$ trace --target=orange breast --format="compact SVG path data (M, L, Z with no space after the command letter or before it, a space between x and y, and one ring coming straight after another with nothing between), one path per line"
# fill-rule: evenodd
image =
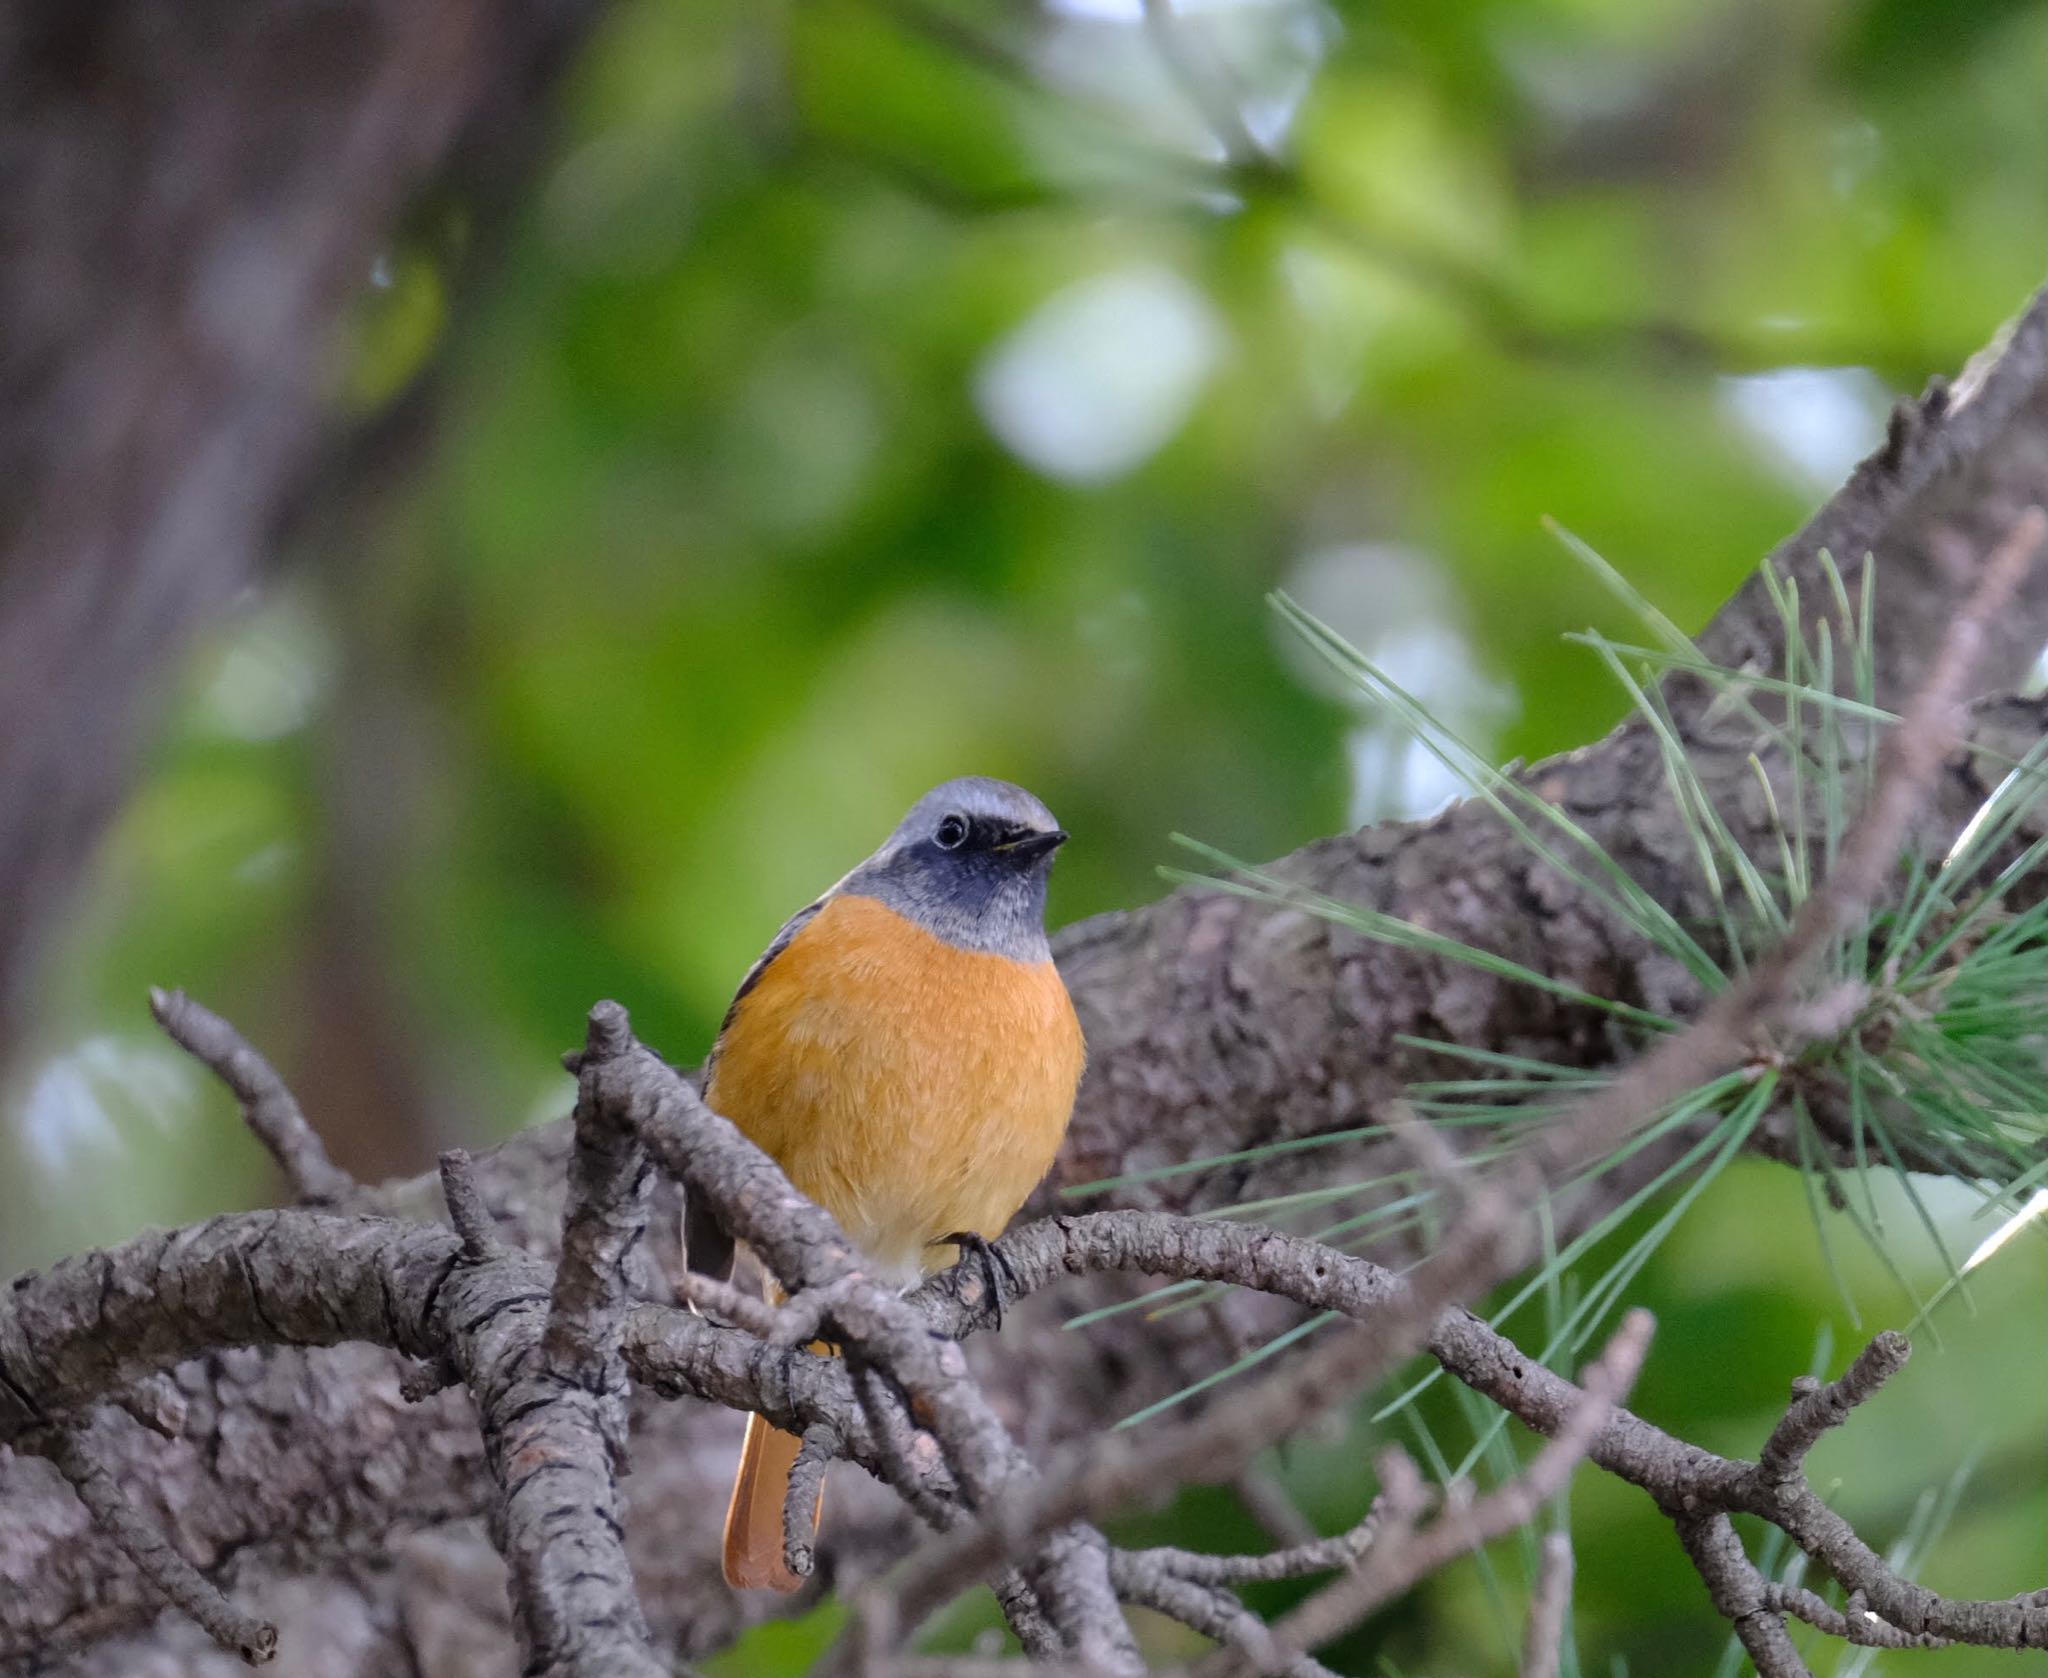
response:
M830 900L764 971L722 1036L706 1099L780 1163L798 1189L833 1214L872 1261L908 1279L952 1260L952 1250L929 1245L955 1231L996 1236L1049 1167L1068 1122L1085 1054L1079 1024L1055 967L955 948L874 900L850 895Z

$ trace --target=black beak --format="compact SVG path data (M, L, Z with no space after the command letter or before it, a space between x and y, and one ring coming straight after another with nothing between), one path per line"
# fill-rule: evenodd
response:
M1022 861L1031 861L1049 855L1070 837L1064 830L1030 832L997 847L1003 855Z

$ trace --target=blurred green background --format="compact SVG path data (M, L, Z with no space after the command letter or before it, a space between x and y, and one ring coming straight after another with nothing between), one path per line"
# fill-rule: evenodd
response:
M1077 834L1054 883L1060 921L1153 897L1176 829L1244 855L1274 855L1345 823L1429 810L1447 791L1428 763L1278 634L1263 597L1285 586L1497 754L1543 754L1593 737L1622 701L1563 631L1617 620L1538 522L1548 514L1593 542L1680 622L1694 627L1880 436L1889 400L1957 367L2040 281L2048 246L2048 8L1903 0L1216 0L953 4L940 0L626 0L580 65L548 163L476 287L451 281L478 236L458 192L424 205L378 266L335 374L338 401L367 418L433 380L440 418L401 480L328 520L191 660L55 959L0 1127L0 1270L271 1194L266 1167L219 1097L148 1033L144 987L179 984L234 1017L283 1064L345 1163L386 1174L563 1110L558 1058L593 998L618 995L670 1055L700 1055L738 976L782 918L866 851L929 782L969 770L1029 783ZM1972 1452L1988 1459L1935 1552L1930 1582L1986 1596L2037 1585L2045 1557L2040 1247L2023 1242L1880 1407L1822 1453L1879 1543ZM1854 1344L1795 1179L1759 1165L1718 1184L1636 1292L1663 1320L1642 1407L1703 1444L1752 1451L1823 1327ZM1712 1672L1722 1639L1666 1528L1625 1488L1582 1481L1579 1623L1590 1670ZM1520 1574L1510 1545L1497 1576L1462 1568L1343 1651L1351 1669L1509 1672ZM1326 1527L1354 1520L1369 1490L1357 1433L1295 1447L1279 1469ZM1192 1545L1246 1539L1244 1514L1215 1492L1144 1526ZM1903 1319L1898 1291L1850 1255L1866 1329ZM2008 1656L1881 1656L1880 1670L2008 1672ZM796 1671L814 1639L800 1630L755 1645L750 1671ZM1426 1411L1458 1454L1461 1420L1447 1398ZM1900 1263L1927 1278L1933 1258L1901 1237Z

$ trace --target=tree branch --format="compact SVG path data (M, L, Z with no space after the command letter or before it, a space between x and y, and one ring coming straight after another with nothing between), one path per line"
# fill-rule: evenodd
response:
M329 1205L345 1202L357 1187L350 1177L335 1166L276 1069L225 1020L178 991L151 990L150 1012L167 1035L219 1078L242 1104L244 1122L269 1152L296 1200L304 1204Z
M218 1645L251 1666L267 1663L276 1654L278 1639L276 1627L238 1609L135 1510L91 1445L92 1423L58 1426L36 1437L34 1448L57 1467L93 1516L163 1599L190 1617Z
M1569 1533L1559 1529L1544 1536L1542 1558L1532 1595L1519 1678L1556 1678L1561 1662L1566 1619L1569 1613L1575 1558Z

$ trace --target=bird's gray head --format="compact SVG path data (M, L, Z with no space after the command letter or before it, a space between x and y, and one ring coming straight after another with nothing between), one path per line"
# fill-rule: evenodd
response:
M1019 786L985 777L962 777L939 785L919 799L886 842L838 885L838 893L876 898L918 925L958 947L1030 962L1050 959L1044 926L1047 880L1054 851L1068 837L1044 804Z

